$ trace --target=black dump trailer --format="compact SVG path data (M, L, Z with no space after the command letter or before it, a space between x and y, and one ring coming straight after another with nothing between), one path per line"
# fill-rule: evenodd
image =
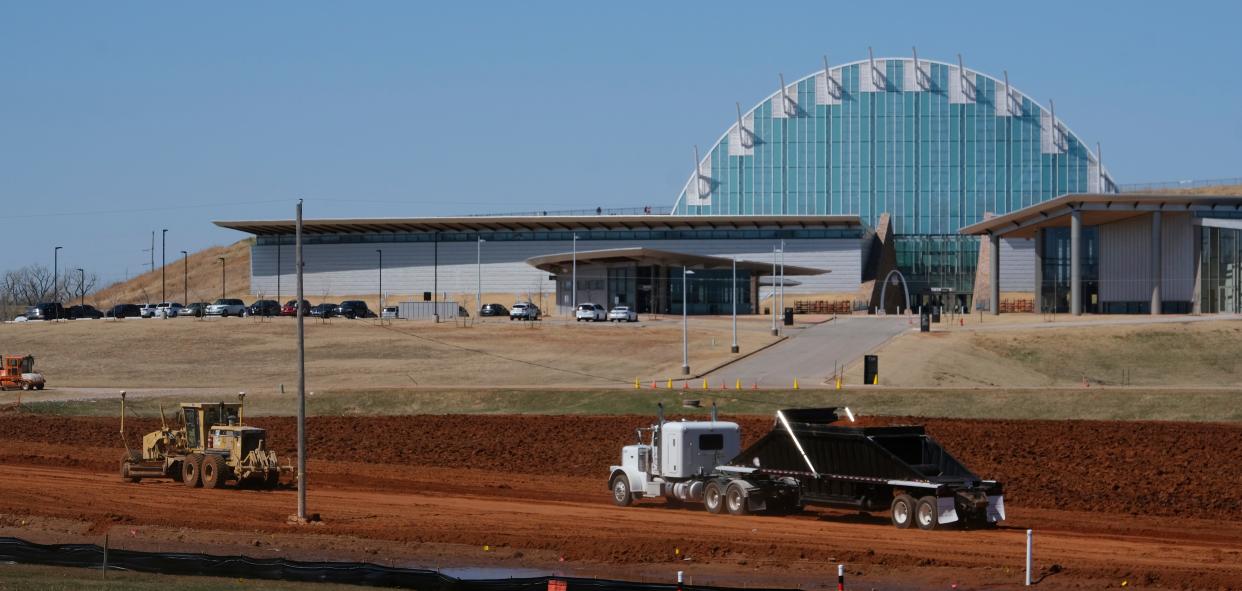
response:
M718 470L719 475L763 483L753 488L762 498L766 493L796 483L800 504L852 509L864 512L891 510L892 523L900 529L916 525L929 530L953 523L984 528L1005 518L1001 483L982 479L951 455L920 426L854 426L849 422L840 422L835 408L815 409L789 409L777 412L775 428ZM753 507L766 505L761 497L747 504Z

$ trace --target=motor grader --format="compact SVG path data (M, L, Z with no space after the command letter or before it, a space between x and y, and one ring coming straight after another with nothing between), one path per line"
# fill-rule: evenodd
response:
M171 478L189 487L222 488L231 481L240 487L275 488L282 472L292 472L291 467L279 465L276 453L266 447L266 429L242 425L242 403L180 403L177 417L178 427L170 427L161 406L161 428L143 436L140 450L131 449L126 441L124 425L126 393L122 392L121 437L126 450L120 464L120 476L135 483L144 478Z
M45 386L45 379L42 374L34 371L34 357L30 355L4 355L0 369L0 390L18 389L25 390L42 390Z

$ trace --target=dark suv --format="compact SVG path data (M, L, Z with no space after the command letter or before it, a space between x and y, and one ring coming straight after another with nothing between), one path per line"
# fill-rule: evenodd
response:
M139 317L141 316L141 308L135 304L119 304L112 307L112 309L107 313L108 317L116 318Z
M344 301L336 308L334 316L342 316L349 319L360 318L371 318L375 317L374 312L370 311L367 305L364 301L354 300L349 301Z
M27 308L25 315L28 320L46 320L63 319L68 317L66 309L57 301L52 303L41 303Z
M74 305L68 308L66 315L71 319L101 319L104 315L92 305L85 304L81 305Z
M484 304L480 311L480 316L492 316L505 317L509 316L509 311L504 305L492 303L490 304Z
M247 308L247 315L254 316L275 316L280 315L281 311L279 303L274 300L257 300Z

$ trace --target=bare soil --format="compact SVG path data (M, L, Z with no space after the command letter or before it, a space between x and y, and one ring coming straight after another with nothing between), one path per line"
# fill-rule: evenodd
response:
M1025 527L1036 529L1038 567L1049 575L1040 586L1055 588L1098 588L1122 583L1147 588L1237 589L1242 577L1242 499L1232 467L1242 463L1242 426L1210 424L939 420L917 421L980 475L1005 482L1010 519L999 531L895 531L884 516L862 517L827 510L790 517L726 517L649 500L631 508L612 507L605 489L606 468L650 417L472 416L326 417L309 421L311 506L325 521L312 535L283 523L293 507L293 492L191 490L170 482L123 483L115 473L120 450L115 420L88 418L57 418L7 414L0 418L0 530L12 529L30 536L56 536L40 519L82 524L75 535L86 536L116 529L167 545L204 539L193 531L224 530L285 548L354 557L361 547L406 560L433 559L443 564L496 559L509 566L582 569L601 576L684 569L703 580L781 583L821 577L837 561L849 564L856 579L878 583L1009 588L1019 582ZM268 427L285 455L294 439L293 420L257 417L253 423ZM748 441L770 428L769 417L741 418ZM155 421L126 422L131 441ZM868 419L885 424L913 419Z

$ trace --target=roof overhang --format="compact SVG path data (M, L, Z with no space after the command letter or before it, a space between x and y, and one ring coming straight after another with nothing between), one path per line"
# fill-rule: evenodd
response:
M1031 238L1041 228L1069 226L1072 212L1079 211L1084 225L1098 225L1111 223L1157 211L1168 212L1189 212L1242 211L1242 196L1205 196L1172 194L1168 195L1144 193L1121 193L1117 194L1069 194L961 228L960 233L966 235L994 235L1015 238Z
M459 232L637 230L717 229L788 229L861 228L863 224L859 216L809 216L787 215L761 216L732 215L690 216L654 215L539 216L470 216L448 217L328 219L303 220L303 232L310 234L404 232ZM295 220L250 220L246 221L214 221L215 225L256 235L291 234L295 231Z
M734 263L732 258L689 254L641 247L627 248L606 249L544 255L528 259L527 263L541 270L558 275L570 272L575 261L579 264L621 264L656 265L672 267L684 266L690 269L731 269ZM771 262L750 261L736 260L737 269L759 274L771 273L772 266ZM830 270L788 265L784 265L784 271L786 276L806 276L830 273Z

